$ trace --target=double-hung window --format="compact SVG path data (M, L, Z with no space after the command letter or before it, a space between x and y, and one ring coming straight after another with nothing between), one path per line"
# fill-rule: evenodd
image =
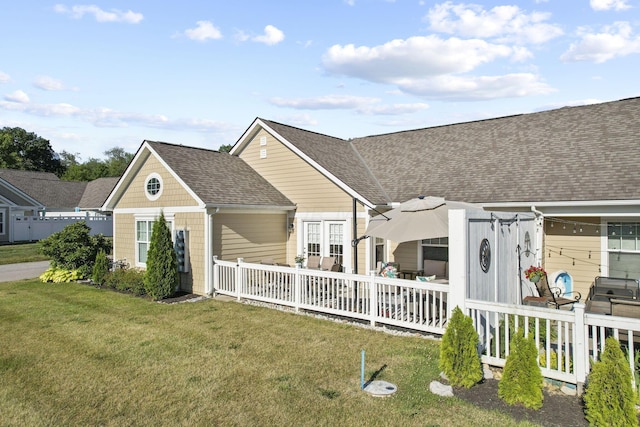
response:
M153 225L155 219L136 219L136 265L142 266L146 265L149 247L151 240ZM166 221L170 231L172 228L172 221Z
M0 235L6 234L5 233L5 210L0 209Z
M615 277L636 279L640 279L640 223L636 222L609 222L607 228L608 272L609 277Z

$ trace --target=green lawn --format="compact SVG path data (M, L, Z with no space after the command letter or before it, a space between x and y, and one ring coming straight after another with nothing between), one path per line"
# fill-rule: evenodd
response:
M7 264L24 262L41 261L49 259L39 252L39 243L23 243L21 244L0 245L0 265Z
M442 398L429 393L429 382L438 378L439 342L417 337L400 337L351 325L254 306L216 300L167 305L81 284L45 284L35 281L0 283L0 425L5 426L208 426L221 425L244 426L503 426L520 425L505 415L480 409L456 398ZM395 396L375 398L360 390L360 350L366 350L366 377L383 368L377 379L389 381L399 387Z

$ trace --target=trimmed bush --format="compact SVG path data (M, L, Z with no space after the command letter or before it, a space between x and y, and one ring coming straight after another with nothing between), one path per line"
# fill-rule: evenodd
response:
M505 363L502 377L498 385L498 396L507 403L511 405L521 404L526 407L532 409L540 409L543 404L543 377L537 363L538 355L538 351L532 336L526 338L522 329L511 338L510 352Z
M101 249L98 253L93 267L92 275L92 279L95 284L100 285L104 284L105 277L109 270L109 261L105 252Z
M144 280L145 272L137 269L118 269L107 273L104 280L104 286L124 292L128 292L138 296L144 295L145 291Z
M60 231L52 234L48 237L40 241L41 252L50 258L52 267L60 268L70 270L78 270L82 278L90 277L97 254L100 249L106 252L110 251L110 242L101 234L93 236L90 235L91 228L87 225L85 221L81 221L68 225Z
M145 280L144 279L146 293L155 300L164 299L174 294L176 288L179 283L179 278L177 266L177 259L171 236L171 232L168 227L162 211L160 217L155 220L153 224L152 233L147 256Z
M451 385L469 388L483 379L483 373L478 350L479 339L471 318L463 314L459 307L455 307L444 334L440 348L440 355L439 366L448 379Z
M634 394L631 382L631 370L617 340L613 337L608 337L605 342L605 347L599 360L594 363L589 375L584 397L586 418L592 426L638 426L634 400Z

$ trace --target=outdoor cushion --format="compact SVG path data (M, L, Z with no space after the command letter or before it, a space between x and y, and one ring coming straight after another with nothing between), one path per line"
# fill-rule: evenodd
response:
M434 275L439 278L448 278L448 262L439 260L432 260L426 259L428 260L424 260L423 269L423 276L429 276Z

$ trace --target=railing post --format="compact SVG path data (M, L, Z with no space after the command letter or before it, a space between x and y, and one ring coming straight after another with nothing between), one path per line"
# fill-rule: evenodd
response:
M375 280L376 275L376 271L372 270L370 273L369 290L369 294L370 308L369 306L370 314L370 321L372 326L375 326L378 313L378 302L376 285Z
M299 308L301 299L302 292L301 281L301 269L300 264L297 264L295 269L294 292L294 302L295 312L299 312Z
M585 304L581 303L574 303L573 308L575 319L574 356L574 366L577 384L577 392L580 396L586 379L588 358L588 338L586 332L587 330L585 326Z
M236 296L238 301L242 300L241 299L241 290L243 282L242 283L242 278L243 274L242 273L243 269L239 266L244 262L242 258L238 258L237 262L236 271Z
M213 269L213 280L211 292L212 297L216 295L215 294L216 286L219 286L220 276L220 267L217 263L218 258L217 254L212 257Z

